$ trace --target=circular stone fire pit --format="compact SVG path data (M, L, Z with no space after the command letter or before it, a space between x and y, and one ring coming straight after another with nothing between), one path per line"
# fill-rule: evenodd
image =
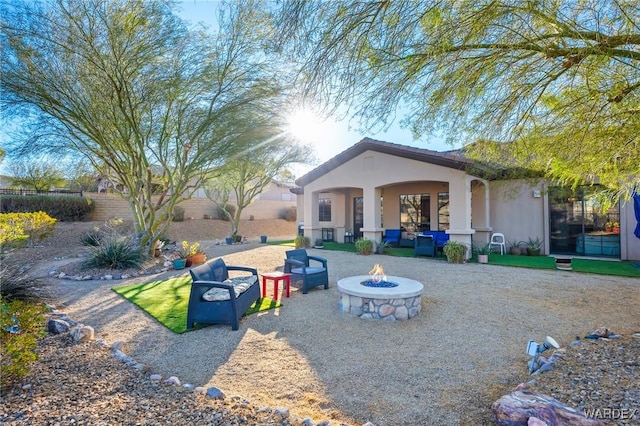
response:
M388 276L385 281L398 286L386 286L372 287L362 284L372 279L370 275L360 275L338 280L337 285L340 295L340 305L342 311L364 318L380 319L388 321L407 320L417 315L421 308L421 296L424 287L420 282L402 277Z

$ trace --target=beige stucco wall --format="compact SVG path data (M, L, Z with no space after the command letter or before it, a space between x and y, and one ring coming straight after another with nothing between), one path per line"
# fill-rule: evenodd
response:
M490 183L490 222L492 226L492 232L499 232L504 234L507 241L526 241L530 238L539 238L545 241L544 248L544 253L549 253L547 237L548 211L543 184L521 180L517 181L494 181ZM534 197L534 189L540 190L540 197Z
M305 222L305 236L308 229L315 238L322 226L336 228L338 242L342 239L343 231L353 229L353 197L369 197L369 205L365 204L365 217L374 211L372 199L383 195L382 211L383 221L377 224L380 228L397 228L399 221L399 195L411 193L430 194L431 222L432 230L437 228L437 193L450 192L450 223L464 224L453 232L465 233L472 227L471 238L475 241L488 241L490 234L494 232L503 233L508 241L526 241L530 238L538 238L544 241L542 253L549 254L549 209L545 182L532 180L498 181L487 182L466 174L462 171L376 152L368 151L339 166L304 187L305 194L298 196L298 222ZM621 259L626 260L640 260L640 240L632 234L636 224L632 201L621 206ZM311 223L311 217L317 217L317 212L307 211L317 198L332 198L332 221ZM468 198L468 191L470 186L472 196ZM464 225L470 217L471 224Z
M95 221L103 221L115 217L119 217L131 220L132 216L130 209L126 201L119 196L114 194L96 193L85 193L85 196L91 199L95 203L95 208L90 220ZM242 219L248 219L253 215L255 219L271 219L280 218L283 210L296 205L296 201L287 201L257 200L242 211ZM206 214L217 218L217 210L213 202L208 199L198 198L193 198L179 204L185 209L185 217L192 217L196 219L202 219Z
M475 232L471 229L470 214L471 208L469 192L471 178L464 171L400 157L374 151L365 151L333 169L328 173L307 184L304 188L304 209L299 217L305 226L305 235L316 239L320 234L321 227L334 227L339 242L345 230L352 227L352 205L354 196L363 196L363 205L364 225L361 229L365 238L379 240L385 228L397 228L399 223L399 211L398 202L399 194L415 192L432 194L431 210L433 223L432 228L437 226L437 192L450 192L450 226L449 230L451 237L467 244L471 244L471 235ZM318 198L332 198L332 222L319 222L317 210ZM403 188L398 187L398 183L404 183ZM384 220L379 214L381 207ZM384 201L380 206L381 196Z

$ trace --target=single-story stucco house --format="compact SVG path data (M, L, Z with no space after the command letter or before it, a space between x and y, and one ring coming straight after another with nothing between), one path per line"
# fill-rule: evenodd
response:
M296 180L297 209L302 231L312 242L319 238L342 242L364 237L379 243L386 229L402 229L402 240L409 240L417 233L427 230L444 230L451 239L468 245L488 242L493 232L503 233L509 243L538 238L543 241L542 253L551 255L582 256L627 260L640 260L640 239L633 234L637 224L633 199L603 213L597 209L588 185L573 191L568 188L556 186L542 179L510 179L494 174L483 174L477 162L465 157L458 151L439 152L366 138Z

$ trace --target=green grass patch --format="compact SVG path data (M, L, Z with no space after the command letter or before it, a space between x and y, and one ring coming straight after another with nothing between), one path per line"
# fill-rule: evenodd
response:
M583 259L573 258L572 263L573 272L632 277L640 277L640 269L633 266L634 262L626 261ZM489 264L496 265L528 268L535 269L556 269L555 260L553 257L545 256L517 256L508 254L502 255L494 253L489 255ZM324 242L324 250L351 252L356 252L355 244L342 244L334 242ZM414 252L413 248L387 248L384 255L400 257L414 257ZM271 244L278 245L282 245L294 247L293 240L273 242ZM446 257L437 257L433 260L442 260L446 261ZM477 262L477 257L474 253L471 262ZM421 259L433 259L426 257L421 257Z
M633 267L632 262L628 261L601 260L572 258L572 268L574 272L589 273L605 275L623 276L630 277L640 277L640 268ZM540 269L556 269L555 260L553 257L543 256L522 256L491 254L489 257L489 264Z
M169 279L111 288L116 292L145 311L163 325L172 331L179 334L186 332L186 323L187 309L192 279L188 275ZM244 314L246 315L282 306L280 303L268 298L261 298Z

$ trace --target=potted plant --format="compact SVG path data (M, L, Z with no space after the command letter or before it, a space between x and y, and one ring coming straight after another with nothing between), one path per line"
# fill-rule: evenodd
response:
M323 248L323 242L322 238L317 238L315 241L314 248Z
M156 240L154 250L154 257L158 257L162 254L162 250L165 244L165 242L161 240Z
M190 243L184 239L181 243L181 246L178 252L181 258L186 260L186 266L190 266L194 264L200 264L206 262L206 254L200 250L200 243L196 242Z
M225 241L227 245L232 245L233 243L233 237L231 236L229 236L225 238Z
M492 251L491 246L489 243L485 243L478 245L474 245L474 249L478 257L478 262L481 263L488 263L488 259L489 255Z
M448 240L443 247L443 252L447 258L449 263L464 263L466 256L467 250L467 246L460 242L452 240Z
M371 253L373 249L373 241L368 239L363 238L359 239L355 242L355 247L358 253L365 255L367 255Z
M265 235L261 235L260 238L261 243L263 243L263 244L267 242L267 236Z
M540 254L541 248L543 241L536 237L535 239L531 238L528 239L526 248L527 250L527 254L530 256L536 256Z
M302 235L297 235L294 240L294 245L296 249L305 248L309 246L310 245L309 238Z
M521 241L512 240L507 242L508 250L511 255L521 255L522 253L522 247L525 243Z
M377 246L376 250L377 254L384 254L385 250L386 249L392 246L391 245L388 241L381 241L381 242L377 244Z
M173 260L173 265L174 269L178 270L183 269L186 267L186 259L181 258L177 258Z

